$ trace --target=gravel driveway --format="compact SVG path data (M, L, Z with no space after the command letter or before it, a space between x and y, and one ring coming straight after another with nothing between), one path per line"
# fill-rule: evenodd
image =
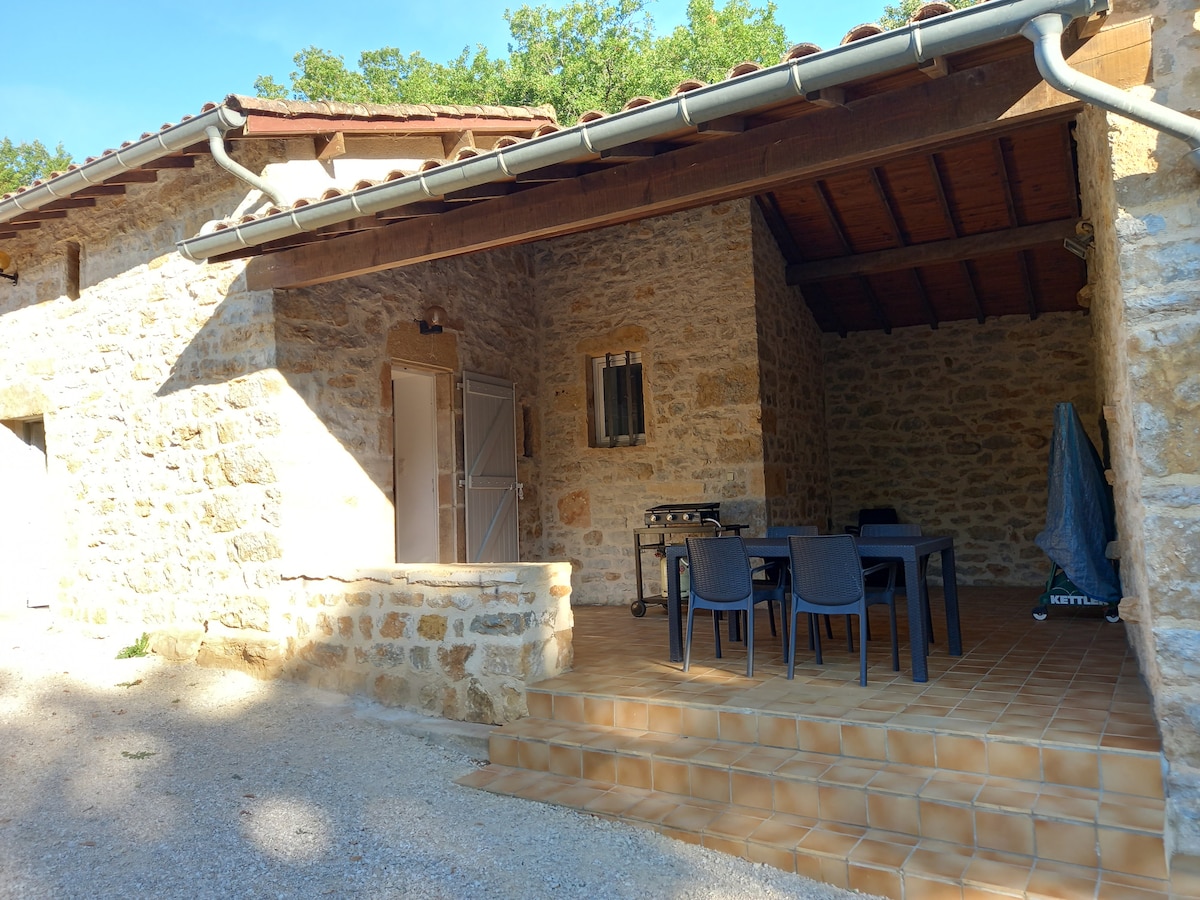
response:
M296 898L300 897L523 898L844 898L864 896L571 811L459 787L452 781L479 764L468 756L405 733L389 710L288 682L261 682L238 673L168 664L154 658L114 659L138 635L131 629L110 633L55 624L45 609L0 613L0 898Z

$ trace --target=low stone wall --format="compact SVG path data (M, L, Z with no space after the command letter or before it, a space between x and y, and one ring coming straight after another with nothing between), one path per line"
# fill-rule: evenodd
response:
M387 569L359 571L347 578L285 579L284 589L290 591L280 625L289 635L285 668L288 675L326 689L369 696L388 706L405 707L450 719L495 724L511 721L527 714L525 686L566 671L572 663L570 588L570 565L565 563L489 565L398 565Z

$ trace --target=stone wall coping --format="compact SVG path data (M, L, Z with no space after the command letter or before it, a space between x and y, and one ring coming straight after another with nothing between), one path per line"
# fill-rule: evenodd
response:
M561 566L570 566L569 562L490 563L468 564L461 563L443 564L416 563L412 564L395 564L385 567L366 567L334 572L299 571L281 574L282 580L333 581L348 583L366 581L384 584L404 583L443 587L461 586L468 587L492 587L504 584L526 584L531 575Z

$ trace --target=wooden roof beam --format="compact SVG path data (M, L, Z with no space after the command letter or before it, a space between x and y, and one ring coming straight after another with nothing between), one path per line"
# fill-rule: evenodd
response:
M1073 217L1039 224L942 241L913 245L908 247L840 257L788 267L787 279L789 284L803 284L859 275L896 271L943 263L958 262L1057 243L1074 234L1077 220Z

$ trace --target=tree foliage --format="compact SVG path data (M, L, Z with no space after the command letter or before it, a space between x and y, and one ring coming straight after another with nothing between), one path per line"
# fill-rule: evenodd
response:
M286 86L265 75L255 80L256 93L264 97L387 103L437 103L523 105L553 105L562 121L571 121L590 109L612 112L635 96L664 96L687 77L712 82L721 80L732 66L745 61L775 64L788 47L783 28L775 19L775 3L756 9L746 0L729 0L719 9L712 0L689 0L687 23L658 38L649 9L654 0L576 0L562 7L526 5L504 14L512 37L507 58L490 58L486 47L465 48L457 58L445 64L434 63L417 52L406 55L393 46L361 53L356 70L347 68L343 58L316 47L308 47L293 58L297 67Z
M0 141L0 194L27 185L51 172L62 171L71 163L72 159L65 151L60 142L51 153L40 141L15 144L7 137Z
M892 29L904 26L925 0L902 0L896 5L886 5L884 11L879 20L879 24L886 29ZM946 0L954 9L961 9L975 4L979 0Z

